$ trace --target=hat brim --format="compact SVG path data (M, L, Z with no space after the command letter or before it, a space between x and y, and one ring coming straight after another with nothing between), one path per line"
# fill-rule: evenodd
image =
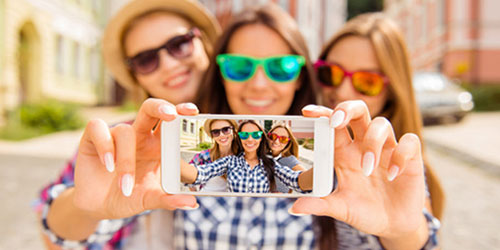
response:
M132 20L146 12L158 9L172 12L187 18L197 27L205 33L209 41L214 44L221 31L220 26L216 20L205 7L195 1L189 0L137 0L129 3L117 12L108 24L104 32L102 43L102 51L105 63L108 69L121 86L130 91L134 91L138 86L134 78L131 74L125 62L126 58L122 46L122 34Z

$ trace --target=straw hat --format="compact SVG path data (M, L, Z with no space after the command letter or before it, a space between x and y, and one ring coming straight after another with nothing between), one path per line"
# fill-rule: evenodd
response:
M107 67L111 72L116 80L125 88L130 91L138 91L138 85L135 79L131 74L125 62L125 58L124 51L122 47L122 36L131 21L137 17L147 12L155 10L167 10L180 15L188 19L197 27L198 27L213 45L221 31L220 26L217 21L204 6L194 0L133 0L119 10L109 22L104 32L102 43L103 56Z

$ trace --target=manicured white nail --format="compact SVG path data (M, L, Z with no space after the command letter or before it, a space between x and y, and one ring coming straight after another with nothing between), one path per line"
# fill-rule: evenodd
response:
M107 153L105 153L104 158L105 165L107 170L111 173L114 171L115 167L113 154L109 152Z
M337 127L344 121L345 117L345 112L341 110L337 110L333 115L330 120L330 125L332 128L336 128Z
M374 153L370 152L364 153L362 165L363 173L366 176L370 176L374 168L375 162L375 158Z
M121 183L122 192L124 196L129 197L132 193L133 188L134 184L134 180L132 176L129 174L124 174L122 178Z
M310 104L304 107L303 108L302 110L311 111L315 111L317 108L317 106L312 104Z
M177 113L175 107L168 105L161 105L160 108L160 112L164 113L165 114L172 115L176 115Z
M193 110L197 110L197 106L195 104L191 103L185 103L184 106L185 108Z
M199 208L199 204L196 204L195 207L186 206L182 207L178 208L180 209L185 210L194 210L198 208Z
M389 173L387 177L388 181L393 181L396 177L399 171L399 167L398 167L395 165L394 165L389 169Z
M291 208L289 208L288 211L289 214L296 216L304 216L308 214L296 213L291 211Z

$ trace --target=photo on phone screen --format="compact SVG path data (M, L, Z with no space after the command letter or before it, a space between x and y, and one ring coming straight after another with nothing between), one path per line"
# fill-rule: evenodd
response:
M308 170L313 171L314 151L314 122L310 120L277 120L189 119L183 118L181 122L180 131L180 147L181 159L197 167L204 175L209 175L200 183L188 185L182 182L179 190L197 192L234 192L257 193L305 193L312 192L313 174L309 174L311 187L305 190L297 188L297 175ZM207 159L219 153L223 149L235 149L230 156L222 157L210 163ZM254 155L258 158L258 162L249 162L245 160L245 155ZM264 152L270 160L266 162L260 158L264 155L259 152ZM265 163L275 171L266 171ZM273 175L274 182L270 182L269 173Z
M196 116L182 116L171 122L162 122L162 185L167 194L187 193L196 195L235 196L267 196L271 197L286 196L292 197L305 196L324 196L331 192L333 181L333 129L329 128L328 118L307 118L299 116L255 116L233 115L200 115Z

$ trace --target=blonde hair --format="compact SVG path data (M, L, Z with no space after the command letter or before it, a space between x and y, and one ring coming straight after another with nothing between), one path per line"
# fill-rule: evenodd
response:
M292 155L298 158L298 143L289 126L283 123L281 123L274 125L269 131L270 134L273 131L278 128L283 128L287 131L289 138L289 140L285 148L282 150L281 155L284 157L290 156Z
M204 130L211 138L212 136L210 130L213 123L217 121L225 121L229 123L232 127L233 128L232 132L233 134L231 147L231 151L234 155L238 154L239 150L239 146L237 142L237 134L236 132L238 128L238 126L234 120L224 119L216 119L212 120L207 120L208 124L207 125L208 131ZM209 154L212 161L214 161L220 158L221 158L220 147L219 149L219 145L214 139L214 143L210 150Z
M397 25L391 20L381 13L369 13L360 15L346 23L336 34L323 48L320 54L320 59L325 59L332 47L343 38L350 36L357 36L369 39L374 49L379 64L383 72L389 79L389 96L381 115L389 119L393 126L398 140L404 133L414 133L422 139L422 121L412 86L412 74L407 50L404 39ZM424 155L424 164L426 168L426 180L431 196L433 214L438 218L442 217L444 205L444 193L441 185L435 173Z

